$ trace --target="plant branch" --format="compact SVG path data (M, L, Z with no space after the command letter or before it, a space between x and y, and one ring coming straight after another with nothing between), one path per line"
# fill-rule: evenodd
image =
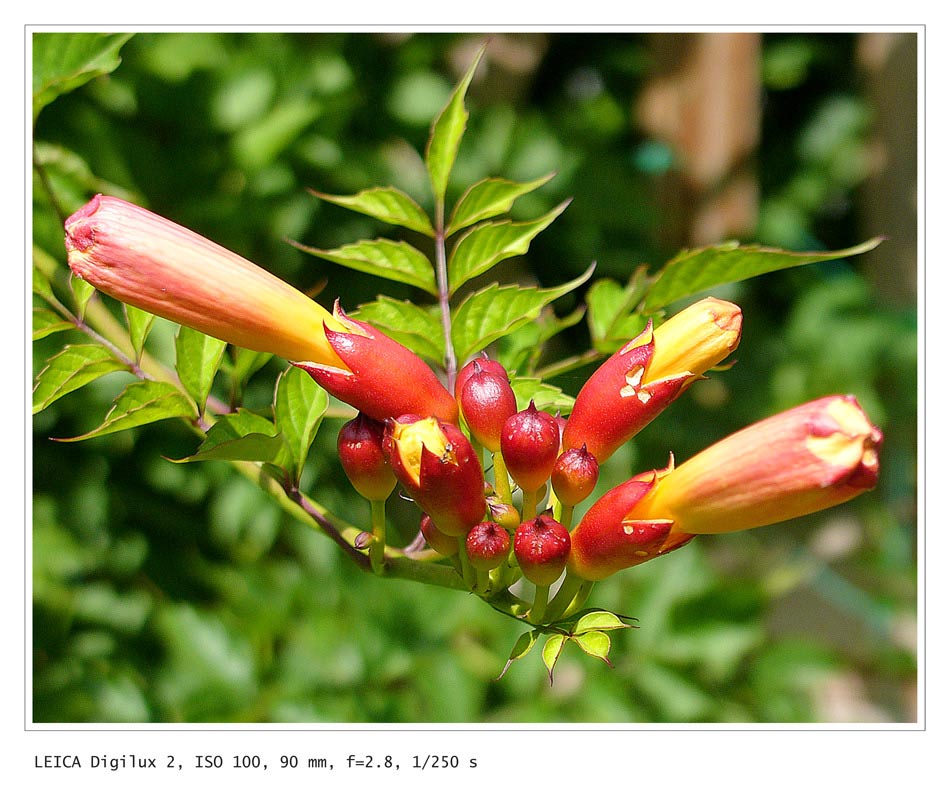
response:
M435 232L434 239L439 306L443 332L445 351L444 365L447 379L447 385L450 390L454 388L457 366L457 358L455 354L452 337L450 299L445 242L444 200L439 199L436 204L435 217Z

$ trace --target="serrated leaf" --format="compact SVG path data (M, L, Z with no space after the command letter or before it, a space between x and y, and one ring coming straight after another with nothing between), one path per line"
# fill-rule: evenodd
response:
M523 634L519 637L511 651L508 659L500 674L495 679L496 682L503 677L513 662L526 656L534 646L538 638L539 633L536 629Z
M33 120L35 121L40 111L57 97L75 89L93 78L113 71L120 64L119 51L133 33L44 33L32 34L32 90Z
M424 254L407 243L383 239L369 241L364 240L333 249L325 250L294 243L294 245L307 253L349 268L383 278L393 280L425 290L436 296L437 291L433 266Z
M724 283L735 282L782 269L856 256L875 249L884 238L874 238L851 248L835 251L795 252L755 245L739 245L736 241L708 247L682 251L662 268L644 300L643 310L647 313L657 310L673 302Z
M73 328L73 324L63 319L56 313L46 308L35 307L32 312L32 341L40 340L53 333Z
M218 419L208 431L203 441L194 455L172 461L176 463L187 463L199 461L214 460L269 462L276 459L284 445L282 437L277 434L275 424L265 418L246 410L241 410L235 413L226 415Z
M460 142L466 126L468 114L464 104L464 98L485 49L484 45L479 51L469 68L456 86L446 105L433 122L425 151L425 160L437 208L444 203L449 177L455 162Z
M147 380L129 385L116 399L113 406L108 412L102 425L87 433L76 437L58 438L57 441L68 442L76 442L126 430L170 418L193 418L196 412L190 400L182 394L178 388L165 382Z
M43 257L49 258L49 255L34 246L34 262L32 274L32 292L50 304L54 306L58 304L58 300L52 288L49 278L39 266L38 263Z
M130 305L124 305L124 311L129 330L130 339L136 358L141 357L145 342L155 319L155 315Z
M521 183L498 177L486 178L469 187L456 205L447 228L447 236L485 219L509 212L517 199L547 183L556 174L552 172L533 181Z
M33 392L33 414L38 413L63 396L82 387L99 378L116 371L126 370L126 366L119 361L107 348L97 344L67 345L61 352L50 358L37 377Z
M556 634L548 638L542 649L542 658L548 671L551 684L553 684L553 674L555 665L559 657L564 645L568 639L568 635Z
M592 264L587 271L576 279L555 287L545 289L516 286L500 286L494 283L475 292L466 298L453 314L452 323L453 342L456 354L460 360L478 352L493 342L537 318L545 306L575 289L589 279L594 269Z
M180 379L186 391L191 395L202 413L227 344L222 341L187 327L181 326L175 339L176 349L176 367Z
M511 385L516 397L518 405L518 410L523 410L533 400L537 408L552 413L560 412L563 416L567 416L574 404L574 398L567 394L557 387L543 382L538 379L530 377L517 377L511 380Z
M590 631L575 635L570 638L579 645L584 652L591 656L596 657L610 664L608 656L610 650L611 642L609 637L606 633L599 631Z
M453 292L466 282L482 274L503 260L527 253L532 240L552 223L569 204L569 199L542 217L526 222L515 222L507 221L484 223L468 231L458 240L449 258L448 269L450 292Z
M425 212L416 201L399 189L392 187L381 187L364 190L354 195L344 196L327 194L310 189L311 194L324 201L367 215L383 222L402 226L416 232L430 236L434 234L431 222Z
M298 482L309 450L329 403L329 398L325 390L315 383L306 372L296 367L290 367L279 377L275 393L274 409L276 425L288 448L293 466L288 468L291 472L294 482Z
M407 301L402 301L379 295L375 301L363 304L351 314L354 318L371 323L383 332L422 357L439 364L444 360L443 330L440 320L426 309Z
M617 614L607 611L593 611L585 614L579 618L574 628L572 634L577 635L596 630L605 631L624 628L632 628L629 624L624 623Z

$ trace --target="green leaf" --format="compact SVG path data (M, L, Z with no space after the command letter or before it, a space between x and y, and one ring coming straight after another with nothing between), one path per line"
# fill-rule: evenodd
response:
M34 307L32 313L32 340L37 341L53 333L73 328L72 323L64 320L56 313L46 308L38 307Z
M594 269L593 263L587 271L576 279L555 287L546 289L517 286L500 286L494 283L473 293L465 299L455 312L452 319L452 334L455 351L460 360L478 352L491 343L536 319L544 307L578 287L589 279Z
M610 665L608 657L611 644L609 636L603 632L599 631L588 631L581 634L575 635L571 639L579 645L583 651L589 655L601 659Z
M33 251L32 292L53 306L57 306L59 302L53 290L47 273L51 274L57 271L58 267L53 259L44 251L34 246Z
M500 674L495 679L496 682L503 677L513 662L526 656L534 646L538 638L539 633L536 629L523 634L519 637L511 651L508 659Z
M269 462L276 459L284 445L282 437L277 433L274 423L263 417L246 410L240 411L220 417L208 431L203 441L194 455L172 461L176 463L187 463L199 461L214 460Z
M441 206L444 202L449 177L457 155L459 145L467 123L468 113L464 105L464 98L485 49L483 45L472 63L455 88L446 105L434 121L430 133L425 152L425 163L428 170L436 206Z
M439 364L444 360L443 330L440 320L426 309L407 301L401 301L381 295L375 301L363 304L353 313L352 317L372 324L383 332L422 357Z
M63 442L76 442L126 430L165 419L176 418L185 418L192 419L196 413L193 404L173 385L163 382L146 380L129 385L116 399L113 406L107 414L102 425L87 433L80 436L56 439Z
M525 254L529 249L531 241L554 221L569 204L569 199L545 215L532 221L518 223L507 221L486 223L466 232L456 243L449 260L448 270L450 291L454 292L465 282L478 276L505 259Z
M628 624L624 623L619 616L614 613L607 611L593 611L585 614L578 620L572 632L575 635L579 635L589 631L597 630L602 631L625 628L633 628Z
M856 256L872 250L882 242L884 238L874 238L851 248L835 251L795 252L755 245L740 245L735 241L714 246L682 251L662 268L644 300L643 310L647 313L657 310L668 304L724 283L735 282L782 269Z
M329 399L325 390L315 383L306 372L296 367L290 367L279 377L276 389L274 405L276 425L290 451L292 477L295 483L299 481L310 447L329 404Z
M591 335L592 345L603 354L611 354L641 332L646 323L646 317L631 312L642 298L645 290L644 271L636 271L626 286L622 286L613 279L607 278L596 281L591 287L586 298L588 309L588 324Z
M49 359L37 378L33 391L33 414L38 413L60 398L107 374L127 369L106 347L96 344L67 345L62 351Z
M124 305L125 316L128 324L130 339L136 358L140 358L147 338L155 319L155 315L130 305Z
M451 235L461 229L488 218L507 213L518 198L547 183L556 174L553 172L530 182L519 183L501 178L486 178L469 187L456 205L447 228L446 235Z
M554 634L545 643L542 649L542 658L548 671L551 684L553 684L553 671L564 645L568 639L568 636L563 634Z
M176 367L183 386L196 402L199 410L203 413L205 404L224 353L226 343L187 327L181 326L176 337Z
M96 77L113 71L120 64L119 51L133 34L129 33L106 34L102 33L34 33L32 39L32 92L33 120L35 121L40 111L59 96L73 90Z
M367 215L383 222L401 226L431 237L434 233L431 222L426 214L416 201L399 189L391 187L367 189L351 196L332 195L312 190L308 192L322 200Z
M432 264L424 254L407 243L383 239L378 239L371 241L361 241L328 250L324 250L293 243L305 252L352 269L417 287L436 295L437 291Z
M515 377L511 383L518 405L518 410L522 410L533 400L537 408L553 413L560 412L565 417L574 406L574 398L553 385L547 384L538 379L530 377Z

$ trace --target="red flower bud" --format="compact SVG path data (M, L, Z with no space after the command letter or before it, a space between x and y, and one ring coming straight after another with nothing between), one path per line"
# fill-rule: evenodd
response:
M514 552L522 572L527 579L537 585L549 585L556 581L564 569L571 547L571 536L565 527L548 515L543 514L521 524L515 531L514 540Z
M487 449L495 454L500 448L501 433L506 420L517 412L517 404L515 396L507 377L481 368L481 361L477 359L471 362L472 370L466 373L467 379L461 384L456 383L457 393L456 398L463 416L474 438Z
M497 523L487 521L475 525L469 532L466 538L466 552L472 565L476 570L489 571L499 567L507 558L511 544L511 539L509 533Z
M437 529L428 514L424 514L421 520L420 526L420 530L428 545L439 554L443 556L453 556L459 552L460 547L458 537L450 536L445 534Z
M383 449L384 425L360 413L356 418L346 423L340 430L337 442L338 454L345 473L356 490L365 498L372 501L379 501L387 499L395 487L396 479L389 465Z
M495 495L491 495L487 499L489 514L492 520L500 525L504 528L511 530L515 529L521 522L518 510L515 506L504 502Z
M567 506L575 506L589 496L595 487L599 476L599 465L595 457L587 450L585 445L578 448L571 448L560 455L555 463L551 477L552 487L558 499Z
M406 416L387 421L384 447L395 475L407 492L430 517L438 530L449 536L461 537L484 518L486 508L483 472L472 445L456 426L434 419Z
M343 368L312 362L301 362L297 364L311 375L316 382L338 399L351 405L371 418L381 421L410 414L421 418L431 416L454 424L459 420L456 402L426 363L412 352L367 323L346 317L338 302L334 305L334 319L340 331L326 329L326 340Z
M508 382L508 373L504 366L500 363L494 360L487 358L483 353L482 357L474 359L465 364L459 371L456 377L454 392L456 399L460 396L461 389L476 371L486 372L495 376L504 381Z
M502 430L500 448L509 474L524 491L532 492L542 488L550 475L558 456L560 441L560 434L556 419L548 413L537 410L532 400L528 408L508 418Z

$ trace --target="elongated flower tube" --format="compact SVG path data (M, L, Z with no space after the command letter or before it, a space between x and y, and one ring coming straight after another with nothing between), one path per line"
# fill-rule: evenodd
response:
M581 388L565 427L562 442L563 450L585 446L600 464L606 461L619 447L642 429L704 372L724 360L739 344L742 320L741 311L732 303L710 297L695 303L671 318L654 331L651 323L638 335L601 365Z
M593 505L572 534L571 571L582 578L594 581L682 546L697 534L725 533L772 524L826 509L851 499L876 485L879 469L878 452L883 438L853 397L837 395L812 401L749 426L710 447L679 466L642 474L610 491Z
M460 430L454 425L429 417L422 419L412 416L404 416L387 422L384 444L393 472L406 491L430 518L432 523L442 534L457 537L466 535L471 528L485 518L486 504L483 472L473 447Z
M347 317L337 301L334 306L333 318L336 329L325 326L325 338L334 356L334 362L296 362L298 366L308 372L315 381L331 394L372 418L381 421L408 415L424 418L431 416L456 425L458 421L458 408L455 400L424 361L412 352L367 323Z
M251 262L188 229L129 202L99 194L65 221L67 256L71 271L103 292L116 299L233 344L266 353L272 353L292 361L313 361L339 367L345 366L327 341L326 329L343 329L328 311L296 289Z

